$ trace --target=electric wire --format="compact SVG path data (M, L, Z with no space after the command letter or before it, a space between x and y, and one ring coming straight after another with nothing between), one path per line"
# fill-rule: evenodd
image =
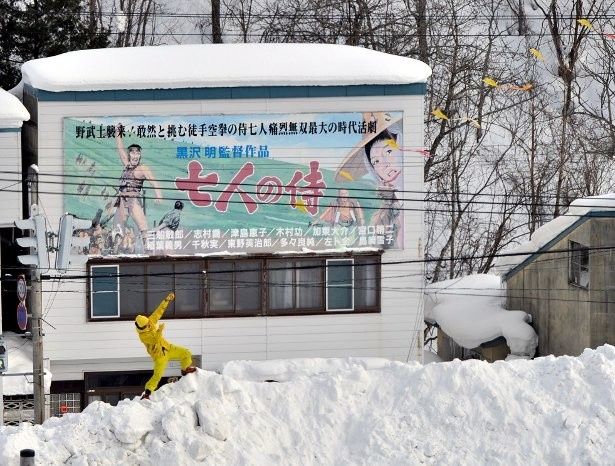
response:
M561 203L551 203L525 202L514 199L524 197L518 194L509 195L510 199L505 202L491 201L474 199L460 200L463 204L472 204L502 206L563 207L569 207L569 204ZM113 188L117 193L90 193L84 194L79 192L75 193L67 192L61 194L88 197L99 197L110 198L119 196L114 185L89 182L44 181L38 184L43 184L67 186L76 186L82 188ZM184 183L198 186L188 190L172 187L160 186L159 190L182 193L202 192L199 188L204 182L184 180ZM412 198L397 197L396 200L400 202L425 202L437 204L450 204L451 200L446 199ZM327 187L322 189L341 189L349 191L357 191L379 193L379 188L368 189L364 188L346 188L343 183L333 187ZM254 183L245 183L221 182L217 184L229 187L242 187L246 186L259 187ZM345 198L355 200L379 200L379 197L371 196L345 196ZM339 194L320 194L312 197L325 199L330 198L335 199L339 198ZM207 193L220 194L228 191L212 188L207 184ZM302 190L305 186L296 186L281 184L280 189L293 189ZM595 204L583 203L583 208L602 207L608 210L608 206L602 206ZM245 194L254 195L260 194L257 190L252 191L241 189ZM145 199L155 199L155 196L144 196ZM395 190L396 193L403 193L405 190ZM17 192L19 191L4 189L8 192ZM164 180L156 179L160 183L165 183ZM447 195L439 192L434 195ZM434 211L432 209L426 208L422 210ZM257 203L269 204L258 200ZM600 200L599 196L591 200ZM291 194L286 191L282 195ZM607 196L602 199L611 199ZM172 196L173 201L176 197Z
M570 204L558 203L529 202L521 200L524 196L520 194L509 194L506 202L490 200L466 199L453 200L441 198L412 198L396 197L397 202L411 202L450 205L451 202L474 205L483 205L512 207L570 207ZM109 184L101 184L83 181L79 183L63 181L40 181L39 185L44 184L53 185L87 187L93 187L112 188L116 193L93 193L42 191L38 192L46 194L91 197L114 198L118 196L117 188ZM202 193L200 187L206 184L208 194L219 194L229 192L224 189L216 189L201 181L182 180L183 183L194 185L198 188L188 189L182 189L160 185L159 190L189 194L193 192ZM614 207L593 202L604 200L612 201L613 197L605 196L594 196L590 198L583 199L576 207L586 209L594 209L601 208L608 211ZM313 195L302 194L301 190L310 187L289 185L281 183L279 189L297 189L295 195L299 197L303 196L311 198L335 199L339 198L339 194L329 194ZM334 189L343 189L348 191L371 192L379 193L379 188L352 188L341 184L334 187ZM242 187L246 186L259 187L257 183L236 183L223 181L216 184L232 187ZM492 211L471 211L471 213L509 214L526 216L528 212ZM399 206L400 210L439 212L450 212L450 210L440 210L427 207L419 209ZM267 205L294 206L291 202L277 202L273 203L261 201L257 199L250 203ZM348 195L344 197L355 200L379 200L379 197L359 196ZM258 196L260 192L242 189L231 192L238 195L244 194ZM229 199L222 202L245 204L244 200L235 200ZM394 190L395 194L407 192L418 193L420 191ZM156 196L142 195L140 199L157 199ZM574 214L564 213L560 216L582 216L585 214ZM360 206L364 209L380 209L376 206ZM432 193L433 196L445 196L450 193ZM4 188L4 192L22 192L19 190L12 190ZM172 182L167 180L156 179L158 183ZM289 191L281 192L281 196L291 195ZM491 197L491 194L485 193L477 195ZM113 180L117 183L117 178L108 177ZM177 196L172 196L170 200L175 200ZM331 186L323 189L331 189Z
M399 260L366 262L359 266L388 266L408 264L419 264L443 262L448 262L452 260L460 261L474 259L494 259L504 257L521 257L540 256L567 253L578 253L579 249L575 248L560 248L547 250L516 252L506 252L466 256ZM274 260L289 261L303 259L321 259L319 251L313 251L314 255L297 257L281 256L276 257L268 255L266 260ZM266 269L269 271L282 270L291 270L318 269L324 267L321 265L307 265ZM609 251L614 250L615 246L590 246L582 248L590 254L594 251ZM89 273L88 274L70 275L64 276L64 280L89 279L97 276ZM151 276L186 275L194 274L196 272L166 272L147 274ZM356 257L378 253L378 251L357 249L352 251ZM90 260L89 265L110 265L110 258L103 259L99 262ZM221 254L213 260L227 260L236 256ZM107 277L126 277L133 276L133 274L108 274ZM248 257L246 253L242 253L242 260L259 260L252 257ZM342 256L337 255L328 258L332 260L345 260ZM240 272L257 272L261 268L241 270ZM229 271L209 271L208 275L220 273L229 273ZM339 267L347 267L347 265L339 264L327 265L332 268ZM40 277L46 280L55 277L50 275L44 275ZM181 256L167 256L173 260L177 260ZM183 257L195 260L195 255ZM199 257L200 260L208 260L204 257ZM2 280L8 280L8 277L1 277ZM117 262L117 256L112 258ZM11 276L11 280L17 279ZM129 265L130 261L125 263Z

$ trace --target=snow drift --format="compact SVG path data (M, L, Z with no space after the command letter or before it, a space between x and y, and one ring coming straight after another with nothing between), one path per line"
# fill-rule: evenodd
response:
M20 449L35 448L38 464L108 465L275 464L296 465L479 464L609 464L615 456L615 346L606 346L584 352L580 357L550 357L490 364L478 361L420 364L373 360L277 361L228 365L231 376L201 370L155 392L151 401L124 400L116 407L97 401L83 412L49 420L41 426L6 427L0 430L0 464L17 464ZM251 380L266 377L268 363L272 373L286 382L270 383Z
M512 355L529 357L533 357L538 343L538 336L530 324L530 315L523 311L507 310L503 307L506 295L505 288L499 276L487 274L477 274L434 283L426 287L424 315L426 320L434 321L459 345L471 349L502 336L506 339Z

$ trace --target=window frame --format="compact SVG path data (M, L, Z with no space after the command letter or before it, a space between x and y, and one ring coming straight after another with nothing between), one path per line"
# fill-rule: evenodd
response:
M356 312L355 307L355 287L354 272L355 262L353 257L348 258L338 258L326 259L325 264L326 270L324 287L326 292L324 305L326 312ZM351 304L350 308L329 308L329 288L337 288L348 287L348 284L330 285L329 282L329 264L335 262L350 262L350 269L351 273L350 282L351 293L350 291Z
M256 258L243 258L238 260L220 259L212 259L205 261L206 273L207 277L204 286L206 293L206 299L202 306L205 311L205 317L217 317L250 316L264 315L264 297L262 280L264 268L263 260ZM260 295L260 303L257 309L241 310L237 310L237 295L238 291L236 277L237 273L247 272L243 270L237 270L236 264L240 262L254 262L258 263L261 278ZM218 273L228 273L232 274L232 283L231 287L232 295L232 309L226 310L212 310L210 297L211 295L211 282L209 266L210 263L223 263L225 262L232 264L231 270Z
M577 241L569 240L568 281L569 285L586 290L588 290L590 285L590 266L589 247ZM587 273L587 284L585 285L581 283L582 272L585 270ZM586 256L587 265L583 267L583 256ZM578 271L575 277L575 271ZM578 277L578 281L577 283L576 277Z
M382 251L370 251L369 253L347 254L326 254L288 255L264 254L245 257L234 257L222 256L170 258L172 257L125 258L110 260L106 258L96 258L88 262L87 267L90 277L92 268L103 267L115 267L118 276L117 281L118 316L92 317L92 279L87 280L86 322L115 321L129 321L134 319L134 315L122 315L121 300L122 284L118 277L122 274L122 266L142 265L147 272L148 266L163 263L174 264L173 272L178 263L197 262L203 273L197 278L199 298L197 310L175 316L174 307L170 305L164 318L168 320L173 319L192 319L215 318L271 316L280 316L382 313L381 293L382 259ZM258 261L260 268L261 291L258 309L243 311L232 310L218 311L210 311L210 298L211 276L209 272L209 263L227 261L232 262L233 284L233 309L236 304L236 282L236 263L251 261ZM270 309L270 269L276 261L284 261L300 268L303 261L313 266L315 261L320 262L318 283L320 284L320 303L318 307L300 309L296 307L298 298L297 288L302 285L297 281L299 277L298 269L293 270L293 308ZM338 261L351 261L352 292L351 297L352 309L329 309L328 304L328 265ZM375 267L374 281L375 293L374 304L357 308L357 276L355 269L361 262L371 264ZM148 276L144 280L144 293L148 293ZM152 313L154 309L143 309L136 313ZM173 282L173 292L178 284L176 276Z
M89 269L90 280L88 280L89 291L88 295L89 299L88 308L89 320L95 321L106 320L116 320L121 317L120 300L120 288L119 271L120 265L111 263L107 264L92 264ZM93 293L95 293L93 284L94 276L91 270L95 268L115 268L116 272L116 289L114 292L116 295L117 311L117 315L113 316L114 315L95 316L93 307L94 299Z
M265 278L263 282L263 286L266 290L266 296L264 300L265 311L266 315L279 316L304 315L320 315L326 313L326 294L325 290L326 282L326 259L322 257L311 256L303 257L296 257L272 257L264 261L265 266L263 269ZM293 264L292 285L292 295L293 307L289 308L272 309L269 297L271 282L270 270L277 270L270 267L270 264L276 262L288 262ZM315 262L320 261L321 265L312 266L320 271L320 275L319 279L321 284L320 292L321 306L308 308L310 307L301 308L297 307L298 297L297 291L298 285L298 267L297 263L302 261L307 262Z
M381 280L382 274L382 268L381 255L358 255L353 257L355 263L353 267L357 267L357 262L366 266L366 258L367 259L371 259L367 264L375 267L374 274L374 280L376 284L374 300L375 304L371 306L367 305L361 308L358 312L380 312L381 306L381 288L382 284ZM354 276L353 292L354 298L354 305L356 308L357 302L357 290L356 286L358 280L356 274ZM361 278L361 281L367 280L365 278Z

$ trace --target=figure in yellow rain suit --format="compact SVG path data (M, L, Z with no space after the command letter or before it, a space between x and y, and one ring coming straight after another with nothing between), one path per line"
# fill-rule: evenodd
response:
M135 324L139 338L145 346L148 353L154 362L153 374L146 384L144 393L141 399L148 399L152 392L156 390L170 359L180 361L181 367L181 374L185 375L196 371L196 369L192 364L192 357L191 353L188 349L169 343L163 336L164 323L158 324L158 323L169 304L175 299L175 295L172 291L161 302L156 309L149 317L142 315L138 315L135 320Z

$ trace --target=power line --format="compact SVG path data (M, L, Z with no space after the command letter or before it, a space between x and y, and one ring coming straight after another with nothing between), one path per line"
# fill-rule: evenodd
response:
M473 199L467 200L461 200L462 203L469 204L507 206L522 206L555 207L556 203L521 202L522 195L510 195L511 200L505 202L480 200ZM104 184L80 182L68 182L46 181L38 184L48 184L66 186L91 187L97 187L106 188L111 187L117 192L117 188L108 184ZM449 204L454 201L446 199L407 198L398 197L395 199L400 202L426 202L438 204ZM189 191L171 187L166 187L160 186L160 191L175 192L200 192L201 182L185 182L196 186ZM65 193L71 195L82 195L85 197L114 197L122 195L118 192L115 194L99 194ZM344 198L355 200L381 200L376 196L355 196L349 195ZM257 187L258 185L254 183L227 183L221 182L222 185L226 184L233 187L242 187L246 186ZM211 188L207 186L207 193L219 194L227 191L221 189ZM313 197L338 199L340 195L334 194L324 194ZM381 191L377 188L354 188L361 191L377 193ZM340 189L349 191L353 188L347 188L342 184L336 186L323 188L326 189ZM259 191L245 190L241 190L250 195L257 195ZM295 186L287 185L281 185L281 188L296 188ZM568 208L569 204L560 203L559 206ZM8 191L8 186L0 189L0 191ZM598 207L598 205L585 205L583 207ZM168 180L163 180L157 179L156 181L163 183ZM613 199L614 207L615 209L615 199ZM105 177L97 177L98 180ZM6 179L0 178L0 182ZM438 191L437 195L443 194ZM396 193L401 191L394 190ZM22 183L20 182L14 184L14 185ZM117 182L117 178L113 178ZM286 192L285 195L290 193Z
M260 267L256 269L224 270L210 270L194 272L165 272L138 274L130 273L107 274L103 276L95 276L91 275L63 277L63 278L78 281L91 278L128 278L173 277L188 275L197 276L200 282L205 275L228 274L243 274L253 272L262 273L266 271L278 271L312 269L319 269L323 271L328 268L343 267L350 266L345 264L329 264L325 263L316 265L283 267L278 266L268 267ZM288 286L319 287L326 285L326 281L312 282L298 282L288 283L239 280L232 278L232 288L240 287L251 288L265 286L284 287ZM315 257L269 257L265 258L246 259L251 262L258 261L273 261L290 262L313 261L325 261L326 259ZM357 267L393 264L424 262L429 260L421 261L365 262L365 259L371 257L364 253L362 262L354 262L350 267ZM399 288L382 286L378 287L360 286L355 289L368 290L384 290L414 292L418 290L422 293L423 287L418 288L407 286ZM483 288L466 287L458 289L465 291L461 293L453 293L443 289L434 289L433 293L466 295L471 296L486 296L483 294L474 294L464 292L473 290L485 292ZM538 251L534 253L503 253L496 256L508 256L570 252L575 252L577 249L560 249L547 251ZM615 246L586 248L590 254L602 254L614 250ZM387 279L422 276L424 273L413 273L385 276L381 276L381 282ZM529 299L542 299L554 301L577 302L577 299L552 298L536 298L523 295L522 297ZM569 256L543 259L538 259L534 262L554 261L563 260L569 261ZM178 291L201 290L202 286L194 287L174 287ZM564 291L568 289L542 288L531 288L535 291ZM58 280L59 276L51 277L43 276L44 279ZM210 259L216 262L223 260L228 260L228 256L224 258ZM606 291L601 289L587 288L586 291ZM155 288L148 288L147 293L156 292ZM591 302L602 303L611 302L594 300ZM141 266L153 262L140 262ZM121 264L107 264L113 266L121 266ZM132 262L126 265L140 265ZM79 291L65 291L68 292L83 293ZM221 282L220 278L212 281ZM336 259L344 260L343 256ZM561 269L561 266L551 267ZM2 277L5 282L7 277ZM161 287L158 291L164 291Z
M558 254L573 252L578 252L579 249L565 248L538 251L522 252L514 252L477 255L434 258L412 259L385 262L381 261L361 263L357 266L370 266L375 265L386 266L408 264L418 264L466 260L489 259L504 257L511 257ZM290 261L295 260L326 260L320 251L314 250L313 254L320 254L320 256L287 256L277 257L271 253L267 255L266 260ZM313 265L311 266L300 266L273 268L266 270L289 270L320 269L324 265ZM605 246L595 247L589 246L583 249L589 251L609 251L615 249L615 246ZM364 256L379 252L356 249L349 251L341 251L337 254L353 252ZM73 275L63 277L71 280L95 278L95 275L86 274L84 275ZM153 274L149 276L165 276L183 274L182 272L174 273L167 272ZM208 260L227 260L232 256L221 254L216 259L212 258ZM132 274L109 274L113 277L132 276ZM57 277L49 275L42 275L42 279L50 280ZM102 261L100 265L112 265L108 258ZM343 260L344 256L336 255L329 259L338 260ZM245 260L260 260L257 256L241 258ZM239 272L255 272L262 269L254 269L242 270ZM186 256L167 256L171 259L186 258ZM346 265L331 265L331 267L349 267ZM99 265L95 262L89 262L89 266ZM229 273L229 271L214 272L207 273ZM192 260L196 260L195 256L188 256ZM185 274L194 274L194 272L186 272ZM6 281L6 276L0 278ZM12 276L11 281L16 280ZM357 255L353 258L361 257Z
M519 15L514 13L504 14L494 12L491 16L479 13L475 14L457 14L451 15L444 11L435 12L431 15L417 16L408 11L407 17L422 20L426 20L433 19L437 20L452 19L459 20L480 18L489 20L496 19L506 19L519 20ZM575 21L581 18L590 20L609 19L615 19L615 13L610 13L606 12L583 15L571 14L558 14L559 19ZM202 17L211 18L211 12L203 13L186 13L154 12L151 16L161 17L198 18ZM249 18L276 18L280 17L290 19L297 19L297 14L280 12L272 13L261 13L258 12L250 14ZM327 14L325 17L321 12L317 13L301 12L301 18L330 19L346 19L349 17L344 14ZM121 16L127 17L140 15L122 10L112 11L108 11L100 10L95 13L102 16L108 16L112 17ZM523 20L544 20L548 17L542 14L523 13ZM399 17L399 11L387 14L372 10L369 13L370 17ZM235 18L238 16L234 13L228 13L220 12L220 18ZM89 12L86 11L79 13L84 16L89 16Z
M266 38L271 40L267 43L313 43L313 38L320 39L323 35L312 31L296 31L289 35L287 32L266 30L261 32L247 33L223 33L224 37L259 39ZM549 37L543 32L527 32L522 35L500 32L499 34L487 33L435 33L431 31L424 34L414 33L408 38L417 39L421 37L432 38L449 38L453 36L459 38L486 38L493 39L507 37L517 37L521 38L536 37L540 38ZM209 33L168 32L160 33L151 31L142 35L146 37L200 37L209 36ZM356 33L358 39L394 39L402 34L394 33L387 34L371 31ZM89 33L95 36L122 36L125 32L100 32ZM585 32L585 37L604 38L604 33L596 31ZM579 33L569 32L558 32L559 37L576 37ZM31 30L31 34L47 36L46 32ZM338 33L334 37L346 37L346 34ZM418 53L412 53L408 55L417 57ZM292 42L287 40L293 38Z
M288 206L298 209L297 203L287 202L266 202L256 199L252 199L248 202L243 200L230 199L216 200L212 198L209 206L198 207L201 208L207 208L219 203L224 205L231 204L264 206L268 206L278 208ZM509 215L522 216L527 217L530 213L513 210L467 210L463 213L472 214ZM448 209L426 208L420 208L406 207L400 204L391 208L399 212L427 212L432 213L436 212L449 214L452 212ZM83 197L100 197L108 199L118 197L117 195L89 194L86 195L78 193L44 191L39 189L38 194ZM318 196L311 194L305 194L297 193L295 197L303 199L318 199L321 197L328 197L337 198L334 195ZM376 211L390 208L385 206L381 205L371 206L363 205L358 207L363 210ZM577 214L565 212L559 215L559 217L572 217L581 218L589 215L589 212ZM152 200L159 199L154 195L142 195L137 199L148 200ZM485 204L506 206L515 207L515 202L505 203L486 203ZM613 209L615 214L615 207L597 206L607 211ZM6 190L3 192L8 192L21 193L21 190ZM549 213L538 213L539 217L549 216ZM306 213L306 218L313 218L316 216ZM233 191L232 196L240 196L239 192ZM281 197L292 196L288 193L283 193ZM162 200L175 201L177 197ZM325 208L330 207L329 205L323 205L318 208ZM379 200L378 197L363 199ZM186 192L199 191L197 190L183 190ZM253 193L243 193L250 196ZM398 198L393 201L399 202ZM531 203L525 206L531 206Z
M440 190L436 192L431 192L416 190L394 189L395 193L401 193L422 194L428 196L454 195L490 197L507 197L506 202L501 201L459 200L459 202L471 204L502 205L510 206L517 205L524 206L555 207L556 203L546 202L517 202L528 195L518 194L485 193L464 191L452 191ZM615 196L608 196L604 195L578 199L576 201L583 201L582 205L571 207L588 208L601 208L608 209L611 207L600 204L593 204L594 200L598 202L603 200L612 201L615 208ZM84 182L79 183L62 181L39 181L40 184L75 185L80 185L94 187L110 187L117 189L109 184L88 183ZM345 182L341 182L333 187L350 191L376 193L381 191L377 188L358 188L344 185ZM397 201L447 203L451 203L451 200L425 198L419 199L398 197ZM220 181L218 184L234 187L257 187L258 183L243 182L238 183ZM83 175L56 174L46 173L39 176L83 179ZM119 178L115 176L104 176L98 175L95 180L112 180L114 185L118 184ZM534 196L538 199L556 199L555 194L542 194ZM159 183L173 183L176 179L164 178L155 178ZM349 199L364 199L373 200L378 198L374 197L348 196ZM162 191L183 191L176 188L160 186ZM184 183L202 186L202 182L185 180ZM17 171L4 171L0 170L0 174L21 174ZM208 192L220 193L225 191L207 187ZM293 188L294 186L282 183L281 188ZM559 203L559 207L570 207L571 204ZM324 195L319 197L329 198L327 197L338 198L334 195ZM15 181L9 178L0 178L0 181ZM256 194L256 191L248 191L249 194ZM72 196L76 193L64 193ZM53 191L52 194L62 194ZM10 186L21 183L20 181ZM90 194L94 197L99 195Z

